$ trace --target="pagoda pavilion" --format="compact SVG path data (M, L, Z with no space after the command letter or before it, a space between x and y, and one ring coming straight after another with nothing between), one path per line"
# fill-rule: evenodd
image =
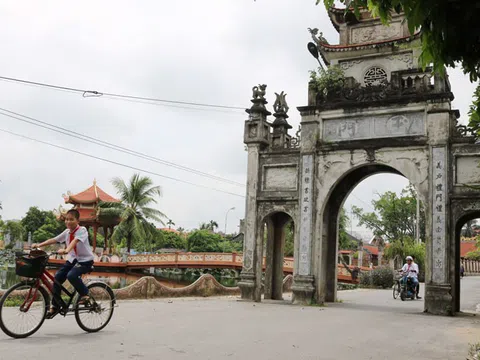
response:
M100 202L119 202L121 201L111 196L97 186L95 179L92 186L81 192L76 194L67 193L67 195L63 194L64 199L66 204L72 204L74 209L78 210L80 214L80 225L85 226L89 230L91 226L93 229L93 240L92 247L95 252L96 246L98 229L102 227L105 241L105 249L112 248L108 241L111 237L114 227L119 224L120 220L119 218L113 218L102 216L100 216L99 208L98 206ZM60 207L58 218L63 220L66 211Z

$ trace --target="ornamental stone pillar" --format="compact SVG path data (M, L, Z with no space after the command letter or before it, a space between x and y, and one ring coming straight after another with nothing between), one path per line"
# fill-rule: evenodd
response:
M245 110L249 115L249 119L245 121L244 142L247 146L248 155L247 170L246 207L243 260L243 265L239 284L242 299L257 301L261 301L262 271L262 263L263 259L262 248L262 240L260 237L264 232L260 230L262 225L258 217L258 210L257 197L259 186L260 171L259 162L260 151L270 143L270 126L267 122L267 116L272 114L265 107L266 102L265 95L266 85L253 86L252 108Z
M314 281L312 260L314 249L314 234L319 233L314 229L316 212L315 208L315 168L316 156L315 158L316 135L318 132L318 121L313 118L307 116L302 119L300 162L299 207L299 240L295 247L295 251L294 278L292 287L293 295L293 302L300 304L311 304L315 290Z

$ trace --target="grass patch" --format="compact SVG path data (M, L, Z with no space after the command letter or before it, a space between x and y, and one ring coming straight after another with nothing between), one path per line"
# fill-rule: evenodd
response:
M467 360L479 360L480 358L480 343L475 343L477 344L470 344L469 352L468 355Z
M326 303L320 304L316 303L312 303L307 306L314 307L327 307L327 304Z

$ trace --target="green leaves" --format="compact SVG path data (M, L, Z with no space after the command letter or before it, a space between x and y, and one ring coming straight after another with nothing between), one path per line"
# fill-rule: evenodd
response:
M373 231L376 235L380 235L391 241L399 241L402 243L407 239L413 239L415 235L416 199L412 186L403 190L402 194L399 198L395 192L387 192L379 196L379 200L373 200L372 203L375 212L366 213L363 209L353 206L352 210L354 214L358 218L360 226L364 225ZM423 211L421 211L420 228L424 230L425 219Z
M469 121L468 126L475 131L476 135L480 138L480 84L477 84L477 86L473 96L472 104L470 106L468 114L469 116Z
M319 93L326 97L330 93L340 90L344 85L345 78L343 70L338 66L329 66L325 72L320 68L318 68L318 73L312 69L310 72L310 87Z
M420 57L420 65L424 68L433 63L434 72L444 75L444 66L454 67L460 62L465 73L469 75L472 82L477 81L480 75L480 46L478 46L480 37L480 29L478 25L478 16L479 6L474 3L468 5L464 2L447 0L340 0L340 3L347 5L346 12L352 11L348 8L353 6L355 15L359 18L360 14L359 9L363 7L371 11L372 15L380 17L382 23L387 24L391 21L392 13L404 12L410 33L414 34L415 30L422 29L422 53ZM336 4L334 0L324 0L323 2L327 10ZM317 6L320 1L316 0Z
M163 219L166 216L158 210L147 205L158 203L156 197L161 195L161 188L158 186L153 186L152 180L147 177L142 177L138 174L133 174L127 185L121 178L113 178L112 183L120 194L121 203L103 203L99 204L99 216L106 221L110 219L112 223L116 219L120 218L120 223L115 229L112 238L116 243L126 237L128 252L134 241L137 243L142 240L151 242L155 235L156 228L152 225L150 221L154 220L164 225Z

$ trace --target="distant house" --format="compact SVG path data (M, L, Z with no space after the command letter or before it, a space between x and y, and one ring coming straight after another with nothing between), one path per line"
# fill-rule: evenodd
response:
M466 254L477 249L476 241L472 240L473 241L461 241L460 248L460 258L463 259L465 258Z
M181 234L182 233L177 230L170 228L157 228L157 230L168 232L172 232L177 234Z

